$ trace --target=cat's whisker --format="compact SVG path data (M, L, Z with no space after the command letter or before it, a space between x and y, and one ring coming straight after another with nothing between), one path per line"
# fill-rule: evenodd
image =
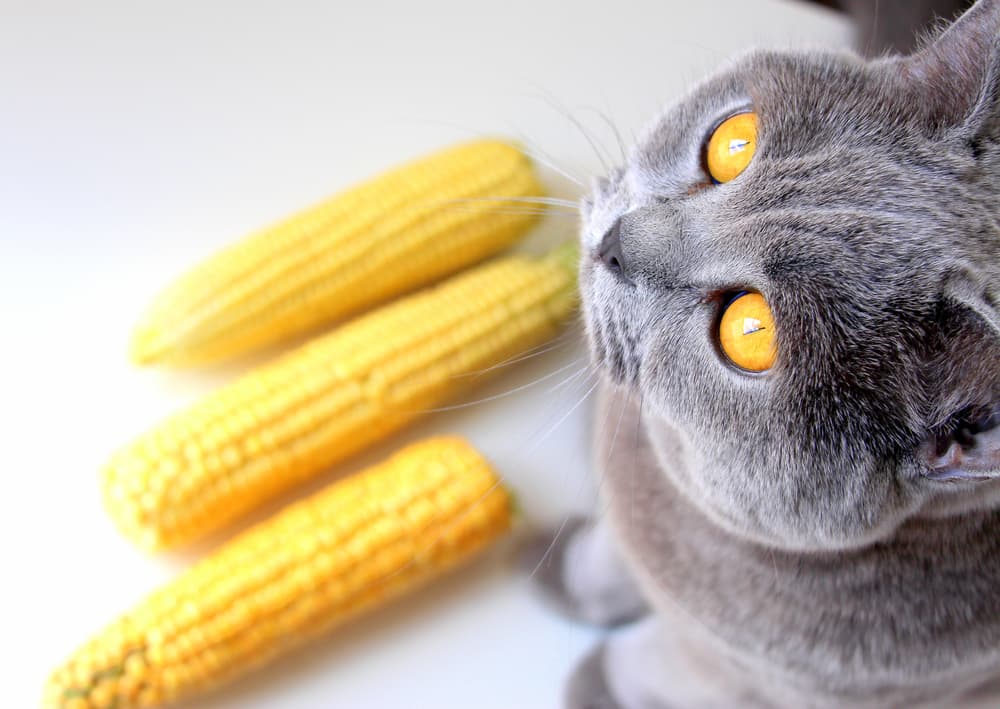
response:
M599 458L594 462L593 471L596 476L596 509L594 513L595 518L599 519L603 512L600 508L604 484L606 465L606 461L610 460L610 456L605 456L603 459ZM603 440L608 430L608 426L612 416L612 407L610 403L607 406L598 407L604 410L604 414L599 427L597 427L596 440ZM621 416L624 412L624 406L619 417L618 426L621 421Z
M599 384L599 378L591 386L583 396L559 418L559 420L546 431L524 454L529 455L556 430L566 421L573 412L587 400Z
M561 381L547 389L545 394L551 394L564 387L571 385L571 389L570 396L575 398L578 391L587 384L588 378L584 374L593 374L588 362L587 363ZM525 442L526 444L536 440L543 430L544 424L538 427ZM552 412L552 404L555 402L550 402L549 410L544 417L548 421ZM534 450L533 446L528 450Z
M579 211L579 206L577 202L570 200L548 197L525 197L503 196L484 196L486 197L463 198L458 198L442 202L442 204L447 204L506 202L543 205L550 206L565 207L575 211Z
M610 463L624 416L624 414L628 406L628 401L622 397L618 419L605 459L604 464L598 467L599 477L597 489L599 494L603 493L606 476L603 472Z
M435 209L452 213L531 214L579 217L579 205L576 201L538 196L534 197L507 195L486 196L431 200L422 202L416 206L426 209Z
M515 201L531 203L545 204L555 206L562 206L577 211L580 209L579 202L574 200L550 197L527 197L523 198L517 198Z
M872 27L864 49L863 56L869 56L870 54L872 43L874 39L878 34L879 0L874 0L874 7L872 15Z
M582 375L589 371L589 366L585 365L575 372L556 384L547 389L545 393L547 394L552 393L568 385ZM576 363L579 363L582 358L577 358Z
M543 564L547 563L555 544L569 520L567 516L557 530L550 545L528 577L533 578ZM463 515L469 514L504 482L505 476L498 471L496 482L485 492L480 497L469 504ZM597 385L596 381L581 398L546 434L541 440L545 438L563 422L568 415L587 399ZM572 362L531 383L507 392L510 393L530 386L561 372L572 366L577 365L583 357L578 357ZM562 387L582 374L589 372L589 367L585 365L548 391ZM415 554L414 559L402 569L394 570L393 574L398 574L412 563L416 563L417 557ZM481 400L486 401L499 397L495 396ZM530 454L535 448L527 450L526 455Z
M492 214L538 215L543 216L563 217L575 219L579 219L579 214L576 212L571 212L558 209L546 208L538 208L498 207L496 208L491 208L487 211ZM446 207L443 211L454 213L472 213L481 214L484 210L471 207L464 208L457 206L452 207Z
M630 507L630 528L635 529L635 492L636 488L635 477L635 473L638 463L638 445L633 445L633 457L632 464L630 468L630 499L629 503ZM642 419L642 414L644 403L644 397L640 389L639 393L638 412L636 419L635 439L638 443L641 433L641 428L640 423Z
M456 374L453 378L479 377L495 370L537 357L570 344L574 341L575 332L571 329L556 337L552 342L534 347L522 354L513 356L489 367L473 371Z
M533 579L543 565L547 564L558 540L571 518L567 515L556 530L546 550L541 556L533 570L529 573L528 578Z
M420 410L419 412L407 412L410 413L435 413L456 410L478 405L506 397L514 394L546 381L572 367L579 365L580 357L572 362L542 376L530 382L490 396L468 402L446 406Z
M380 584L406 571L421 560L423 552L434 548L437 544L449 531L455 525L459 523L469 515L505 482L505 476L498 471L493 470L497 480L485 490L480 497L470 502L465 509L452 518L452 523L448 524L437 536L430 540L423 549L414 549L412 558L392 571L375 580L373 584ZM441 514L435 511L426 519L429 527Z
M425 202L421 206L445 211L458 212L523 213L552 214L570 214L578 217L579 209L578 204L567 200L565 204L552 201L542 197L488 196L482 197L458 198Z

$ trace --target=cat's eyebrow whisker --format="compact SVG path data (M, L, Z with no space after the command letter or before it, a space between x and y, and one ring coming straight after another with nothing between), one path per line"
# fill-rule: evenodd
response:
M622 163L627 162L627 150L620 131L617 126L612 120L607 113L593 106L584 106L583 109L588 110L594 113L602 119L612 132L618 145Z
M515 124L505 121L511 133L516 136L522 145L518 149L533 160L555 172L583 189L587 188L585 181L556 164L549 153L545 152L526 136ZM461 124L433 118L414 117L407 120L408 123L422 124L443 127L458 131L471 138L478 139L486 139L495 138L494 133L474 129Z
M423 409L415 413L433 413L442 412L466 408L503 398L524 390L541 383L559 374L569 368L578 365L581 358L577 358L576 360L552 372L546 374L530 382L499 393L494 395L468 402L446 406L427 409Z
M546 94L541 97L550 107L569 121L580 133L593 150L605 173L610 172L610 163L612 159L606 148L603 149L599 148L598 143L580 120L571 114L569 110L550 95Z
M543 149L536 143L528 138L524 132L514 124L508 123L510 130L522 143L521 149L523 153L539 163L547 167L584 190L587 189L586 181L577 175L572 174L568 169L557 164L552 155Z
M566 117L581 133L594 151L606 174L611 172L610 164L612 160L606 149L602 150L599 149L596 141L583 126L582 122L577 119L567 112Z
M534 160L555 172L571 182L582 188L586 188L584 181L576 177L554 163L550 158L546 159L545 154L535 149L521 149L524 153Z

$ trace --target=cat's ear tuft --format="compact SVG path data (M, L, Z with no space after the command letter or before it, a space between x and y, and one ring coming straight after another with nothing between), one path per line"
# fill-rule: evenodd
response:
M944 318L947 355L933 366L931 374L938 386L935 420L939 422L931 430L918 451L926 477L938 481L974 481L1000 478L1000 311L994 298L974 280L963 276L954 278L945 288Z
M1000 101L1000 0L979 0L976 4L914 54L891 61L911 86L917 108L933 128L965 126L975 132L982 123L991 119Z

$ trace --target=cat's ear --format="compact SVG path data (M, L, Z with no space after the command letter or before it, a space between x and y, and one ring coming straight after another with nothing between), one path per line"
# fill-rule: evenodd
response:
M954 278L945 288L943 315L946 319L947 356L937 363L930 375L940 383L936 419L941 421L928 435L919 452L925 476L934 480L987 480L1000 478L1000 311L994 297L973 279L962 276Z
M984 122L990 121L997 111L1000 96L1000 0L979 0L976 4L927 44L910 56L892 60L890 64L908 82L914 101L914 108L932 128L966 126L974 134Z

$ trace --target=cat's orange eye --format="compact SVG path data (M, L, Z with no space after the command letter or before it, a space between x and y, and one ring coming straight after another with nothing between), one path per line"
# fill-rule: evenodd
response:
M723 352L731 362L742 369L753 372L761 372L769 369L773 366L776 356L776 344L773 317L767 302L763 296L754 292L747 292L739 295L729 303L722 315L719 325L719 343Z
M721 123L710 136L706 149L706 165L711 178L719 183L725 183L733 179L743 172L752 159L756 149L757 127L757 115L753 112L744 112L732 116Z

